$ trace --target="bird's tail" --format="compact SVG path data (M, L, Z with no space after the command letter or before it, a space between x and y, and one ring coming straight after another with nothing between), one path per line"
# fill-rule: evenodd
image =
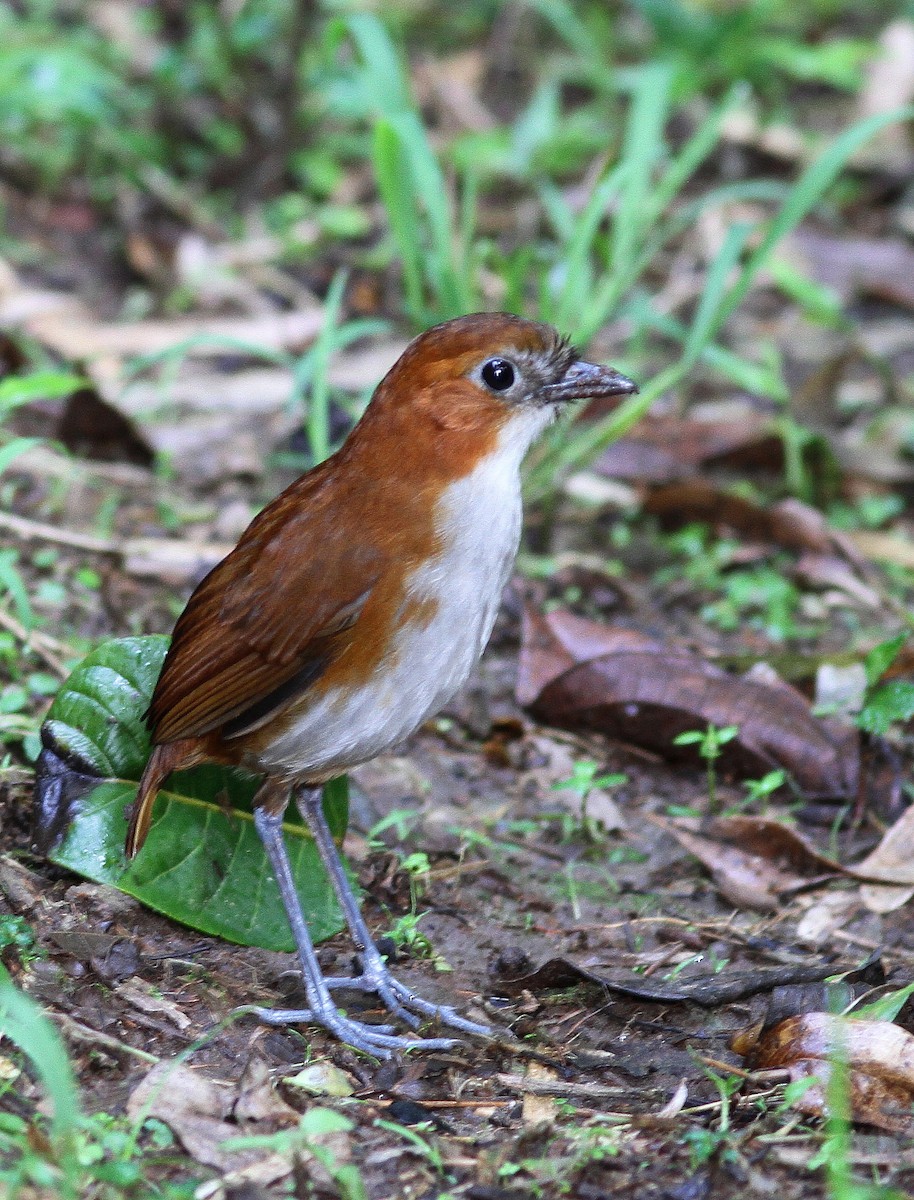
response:
M193 766L202 760L202 756L194 751L192 739L155 745L140 780L136 799L130 811L129 825L125 845L125 851L128 858L133 858L143 846L149 830L154 802L162 783L173 771Z

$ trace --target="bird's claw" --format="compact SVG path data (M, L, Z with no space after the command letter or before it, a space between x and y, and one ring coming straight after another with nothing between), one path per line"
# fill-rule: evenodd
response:
M454 1038L426 1038L412 1039L394 1034L391 1025L370 1025L342 1016L335 1010L321 1014L311 1009L271 1009L252 1006L244 1009L264 1023L273 1026L296 1024L306 1024L319 1025L353 1048L382 1059L390 1059L394 1052L419 1049L424 1050L451 1050L459 1043Z
M411 1038L395 1035L393 1025L369 1025L341 1015L335 1008L273 1009L252 1006L246 1010L268 1025L308 1024L319 1025L353 1047L381 1058L390 1058L394 1051L413 1050L450 1050L459 1043L455 1038ZM460 1016L452 1007L432 1003L416 995L384 968L374 971L369 969L359 976L325 978L324 982L329 990L350 990L377 995L389 1012L412 1030L417 1030L424 1018L466 1034L491 1036L490 1028Z
M425 1018L462 1032L482 1036L491 1036L491 1030L486 1026L461 1017L451 1006L437 1005L418 996L385 969L373 972L369 969L357 977L335 977L324 980L331 990L347 989L376 994L391 1014L416 1030Z

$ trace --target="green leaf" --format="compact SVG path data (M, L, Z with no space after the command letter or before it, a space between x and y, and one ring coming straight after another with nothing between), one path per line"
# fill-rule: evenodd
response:
M893 723L907 721L914 717L914 684L901 680L894 680L877 687L872 693L857 719L857 723L864 731L877 735L885 735Z
M240 943L276 950L294 949L282 903L253 824L251 803L258 781L227 768L206 766L173 775L156 801L153 824L144 848L129 864L122 852L126 830L125 808L135 800L136 786L151 749L144 718L168 645L167 637L147 636L104 642L78 666L58 692L42 729L43 752L38 763L37 800L39 831L47 841L66 831L48 855L51 861L97 882L108 883L170 917L196 929ZM342 928L339 909L310 834L301 821L290 819L284 827L294 878L314 940L324 939ZM325 810L335 837L343 836L348 816L346 780L337 780L325 790Z
M17 375L9 376L0 382L0 416L4 416L17 407L35 400L55 399L68 395L85 385L85 380L78 376L68 373L48 371L36 371L24 376Z
M895 636L879 643L869 651L864 661L867 683L870 687L877 684L896 658L907 639L908 633L902 632Z
M880 997L876 1001L853 1009L849 1015L856 1019L866 1019L893 1022L907 1002L914 994L914 982L901 988L890 992Z

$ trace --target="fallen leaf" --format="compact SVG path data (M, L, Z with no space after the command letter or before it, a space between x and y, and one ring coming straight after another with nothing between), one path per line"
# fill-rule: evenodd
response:
M729 409L726 415L715 419L699 419L694 414L687 417L650 414L641 420L633 431L610 445L596 461L593 469L600 474L637 483L667 483L694 475L702 466L735 458L741 461L761 461L776 468L784 461L781 442L771 431L770 417L746 404Z
M679 1115L688 1100L688 1088L686 1079L682 1079L668 1102L655 1114L656 1118L670 1120Z
M914 1097L914 1036L891 1022L847 1018L823 1012L811 1012L783 1020L762 1035L752 1051L751 1060L757 1069L785 1068L794 1082L815 1077L818 1082L807 1088L793 1102L796 1109L822 1118L830 1114L840 1082L832 1083L834 1063L841 1062L846 1078L852 1116L855 1121L898 1133L914 1133L911 1108Z
M861 120L907 105L914 97L914 23L908 17L900 17L887 25L878 38L878 53L867 63L863 85L857 97L854 121ZM869 149L870 154L878 152L880 162L910 174L911 154L909 130L905 122L898 121L890 124L879 131Z
M522 1093L522 1119L528 1126L554 1122L559 1111L554 1097L529 1090ZM533 1061L528 1064L526 1075L530 1082L554 1082L558 1080L558 1073L544 1064Z
M228 1120L235 1102L235 1089L230 1085L216 1082L176 1060L156 1064L143 1078L131 1093L127 1103L127 1115L133 1119L155 1117L167 1124L194 1160L222 1171L226 1171L250 1165L264 1156L256 1151L225 1151L220 1144L239 1133L238 1126Z
M781 906L781 895L806 884L806 877L778 866L775 857L752 852L734 845L728 845L686 827L683 823L668 821L655 815L653 820L668 832L707 868L718 891L732 904L738 908L762 912L775 911Z
M677 735L712 724L718 727L738 725L738 736L725 747L720 766L753 776L784 767L807 796L835 798L856 795L859 768L859 733L841 722L815 717L806 698L786 683L733 676L691 653L658 642L632 630L604 625L559 609L542 615L527 607L523 619L522 642L516 691L518 700L544 722L564 727L591 729L681 760L684 752L673 744Z
M815 281L833 289L846 304L859 295L866 295L908 308L914 308L914 247L900 238L841 237L804 225L791 236L785 249L799 261Z
M914 569L914 541L893 534L867 530L848 531L846 536L862 556L874 562L887 563L909 569Z
M866 883L861 888L861 899L870 911L881 913L893 911L908 902L914 895L914 806L910 806L886 832L877 847L855 866L855 872L872 877L882 877L900 886Z
M248 1060L238 1084L238 1094L233 1107L232 1115L237 1122L257 1122L268 1121L274 1124L285 1125L296 1125L301 1115L281 1098L272 1079L269 1067L265 1060L255 1054Z
M324 1095L340 1097L353 1096L355 1088L349 1076L339 1068L326 1060L305 1067L294 1075L285 1077L284 1081L287 1085L299 1088L313 1095Z
M177 1004L157 994L153 986L138 978L133 978L115 986L113 990L127 1003L140 1011L164 1017L182 1032L190 1026L191 1020Z
M245 317L188 317L172 320L150 320L109 324L93 320L90 314L82 315L66 296L63 304L48 304L45 311L33 313L21 322L29 335L68 361L84 361L103 356L127 357L159 354L181 347L189 355L207 357L224 355L229 347L243 353L243 347L257 347L259 352L267 349L301 351L313 342L323 325L324 315L320 308Z
M493 988L499 995L518 996L527 991L535 995L548 988L562 988L587 983L609 992L640 1000L666 1004L691 1002L710 1008L791 984L816 982L836 973L836 964L794 964L750 970L734 970L701 976L678 977L674 983L649 979L632 972L624 979L607 976L563 958L548 959L538 968L518 976L497 976Z

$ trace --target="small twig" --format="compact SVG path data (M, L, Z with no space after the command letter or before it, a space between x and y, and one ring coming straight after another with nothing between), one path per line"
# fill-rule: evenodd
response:
M25 646L30 649L56 674L63 680L69 673L58 655L72 655L72 650L63 643L39 631L30 631L10 614L0 607L0 626Z
M119 554L121 550L120 546L112 540L67 530L61 527L31 520L14 514L0 512L0 529L5 528L24 540L32 539L57 544L101 554Z
M832 936L838 939L871 951L881 951L887 956L891 956L907 962L914 962L914 953L908 951L897 945L886 946L884 943L858 936L845 930L837 929L832 931Z
M109 1035L85 1025L65 1013L47 1010L49 1014L60 1026L66 1036L76 1042L81 1042L102 1047L115 1052L126 1053L147 1062L155 1064L161 1061L159 1057L149 1052L136 1048Z
M588 1082L571 1082L497 1073L494 1078L503 1086L511 1090L540 1096L595 1101L600 1101L632 1095L633 1089L629 1087L613 1086Z
M693 1056L697 1061L714 1070L737 1076L749 1082L762 1082L776 1084L789 1082L790 1072L783 1068L775 1068L759 1070L747 1070L713 1057L693 1052Z
M456 1100L420 1100L421 1107L429 1109L463 1109L493 1107L509 1107L517 1101L491 1098L487 1099L479 1098L480 1099ZM387 1108L397 1102L396 1098L382 1100L376 1099L371 1102L377 1106Z

